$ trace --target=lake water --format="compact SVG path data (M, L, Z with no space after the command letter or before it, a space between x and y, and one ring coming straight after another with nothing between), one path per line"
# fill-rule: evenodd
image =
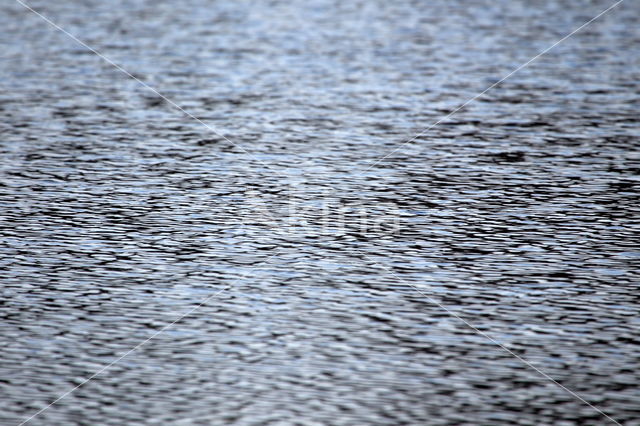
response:
M607 1L266 1L31 1L32 7L131 73L124 74L13 0L0 5L0 424L18 425L79 384L83 385L31 419L29 425L159 424L192 425L462 425L593 425L615 423L533 369L532 365L621 424L640 425L640 243L640 48L640 8L638 2L625 1L469 105L426 132L422 131L614 3ZM186 115L135 79L142 80L192 116Z

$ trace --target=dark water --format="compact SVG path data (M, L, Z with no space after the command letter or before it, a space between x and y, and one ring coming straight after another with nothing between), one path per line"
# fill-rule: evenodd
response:
M638 123L640 100L640 7L628 0L475 102L382 161L377 160L610 5L609 1L236 1L32 1L35 8L223 134L229 141L209 131L12 0L0 5L0 285L0 424L20 423L191 309L196 310L27 423L35 425L153 424L200 425L344 425L456 424L584 425L614 423L448 313L444 306L622 424L640 425L640 273L640 145Z

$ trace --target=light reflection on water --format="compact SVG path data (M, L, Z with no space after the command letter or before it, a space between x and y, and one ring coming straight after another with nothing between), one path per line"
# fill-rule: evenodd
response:
M5 403L0 422L15 425L206 299L195 312L32 420L30 424L140 423L217 424L470 424L600 424L606 419L473 331L412 288L417 287L624 424L637 419L637 385L638 181L638 17L636 4L625 3L473 103L379 163L386 154L608 6L606 2L464 2L220 2L122 1L105 3L31 3L36 8L224 135L230 142L182 114L15 3L1 5L0 120L0 247L1 329L0 384Z

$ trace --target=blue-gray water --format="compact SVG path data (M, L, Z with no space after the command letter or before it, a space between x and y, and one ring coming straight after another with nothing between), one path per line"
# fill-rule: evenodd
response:
M624 425L640 425L639 205L640 7L636 1L627 0L459 112L376 164L377 160L612 4L608 1L204 1L31 1L33 7L227 137L229 142L183 114L13 0L2 1L0 17L0 424L17 425L191 309L196 310L30 421L29 425L290 425L479 425L597 425L614 423L450 314L454 313Z

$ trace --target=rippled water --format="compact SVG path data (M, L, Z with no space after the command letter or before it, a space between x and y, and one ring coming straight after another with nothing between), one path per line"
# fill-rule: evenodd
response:
M149 341L34 418L30 425L147 424L330 425L471 424L571 425L607 424L608 419L450 314L456 314L622 424L640 424L639 201L640 10L637 2L626 1L451 117L379 162L386 154L614 3L603 1L246 1L31 1L32 6L226 137L218 136L12 0L0 5L0 201L0 281L1 287L0 423L17 425L149 337ZM193 309L191 313L161 333L155 333Z

